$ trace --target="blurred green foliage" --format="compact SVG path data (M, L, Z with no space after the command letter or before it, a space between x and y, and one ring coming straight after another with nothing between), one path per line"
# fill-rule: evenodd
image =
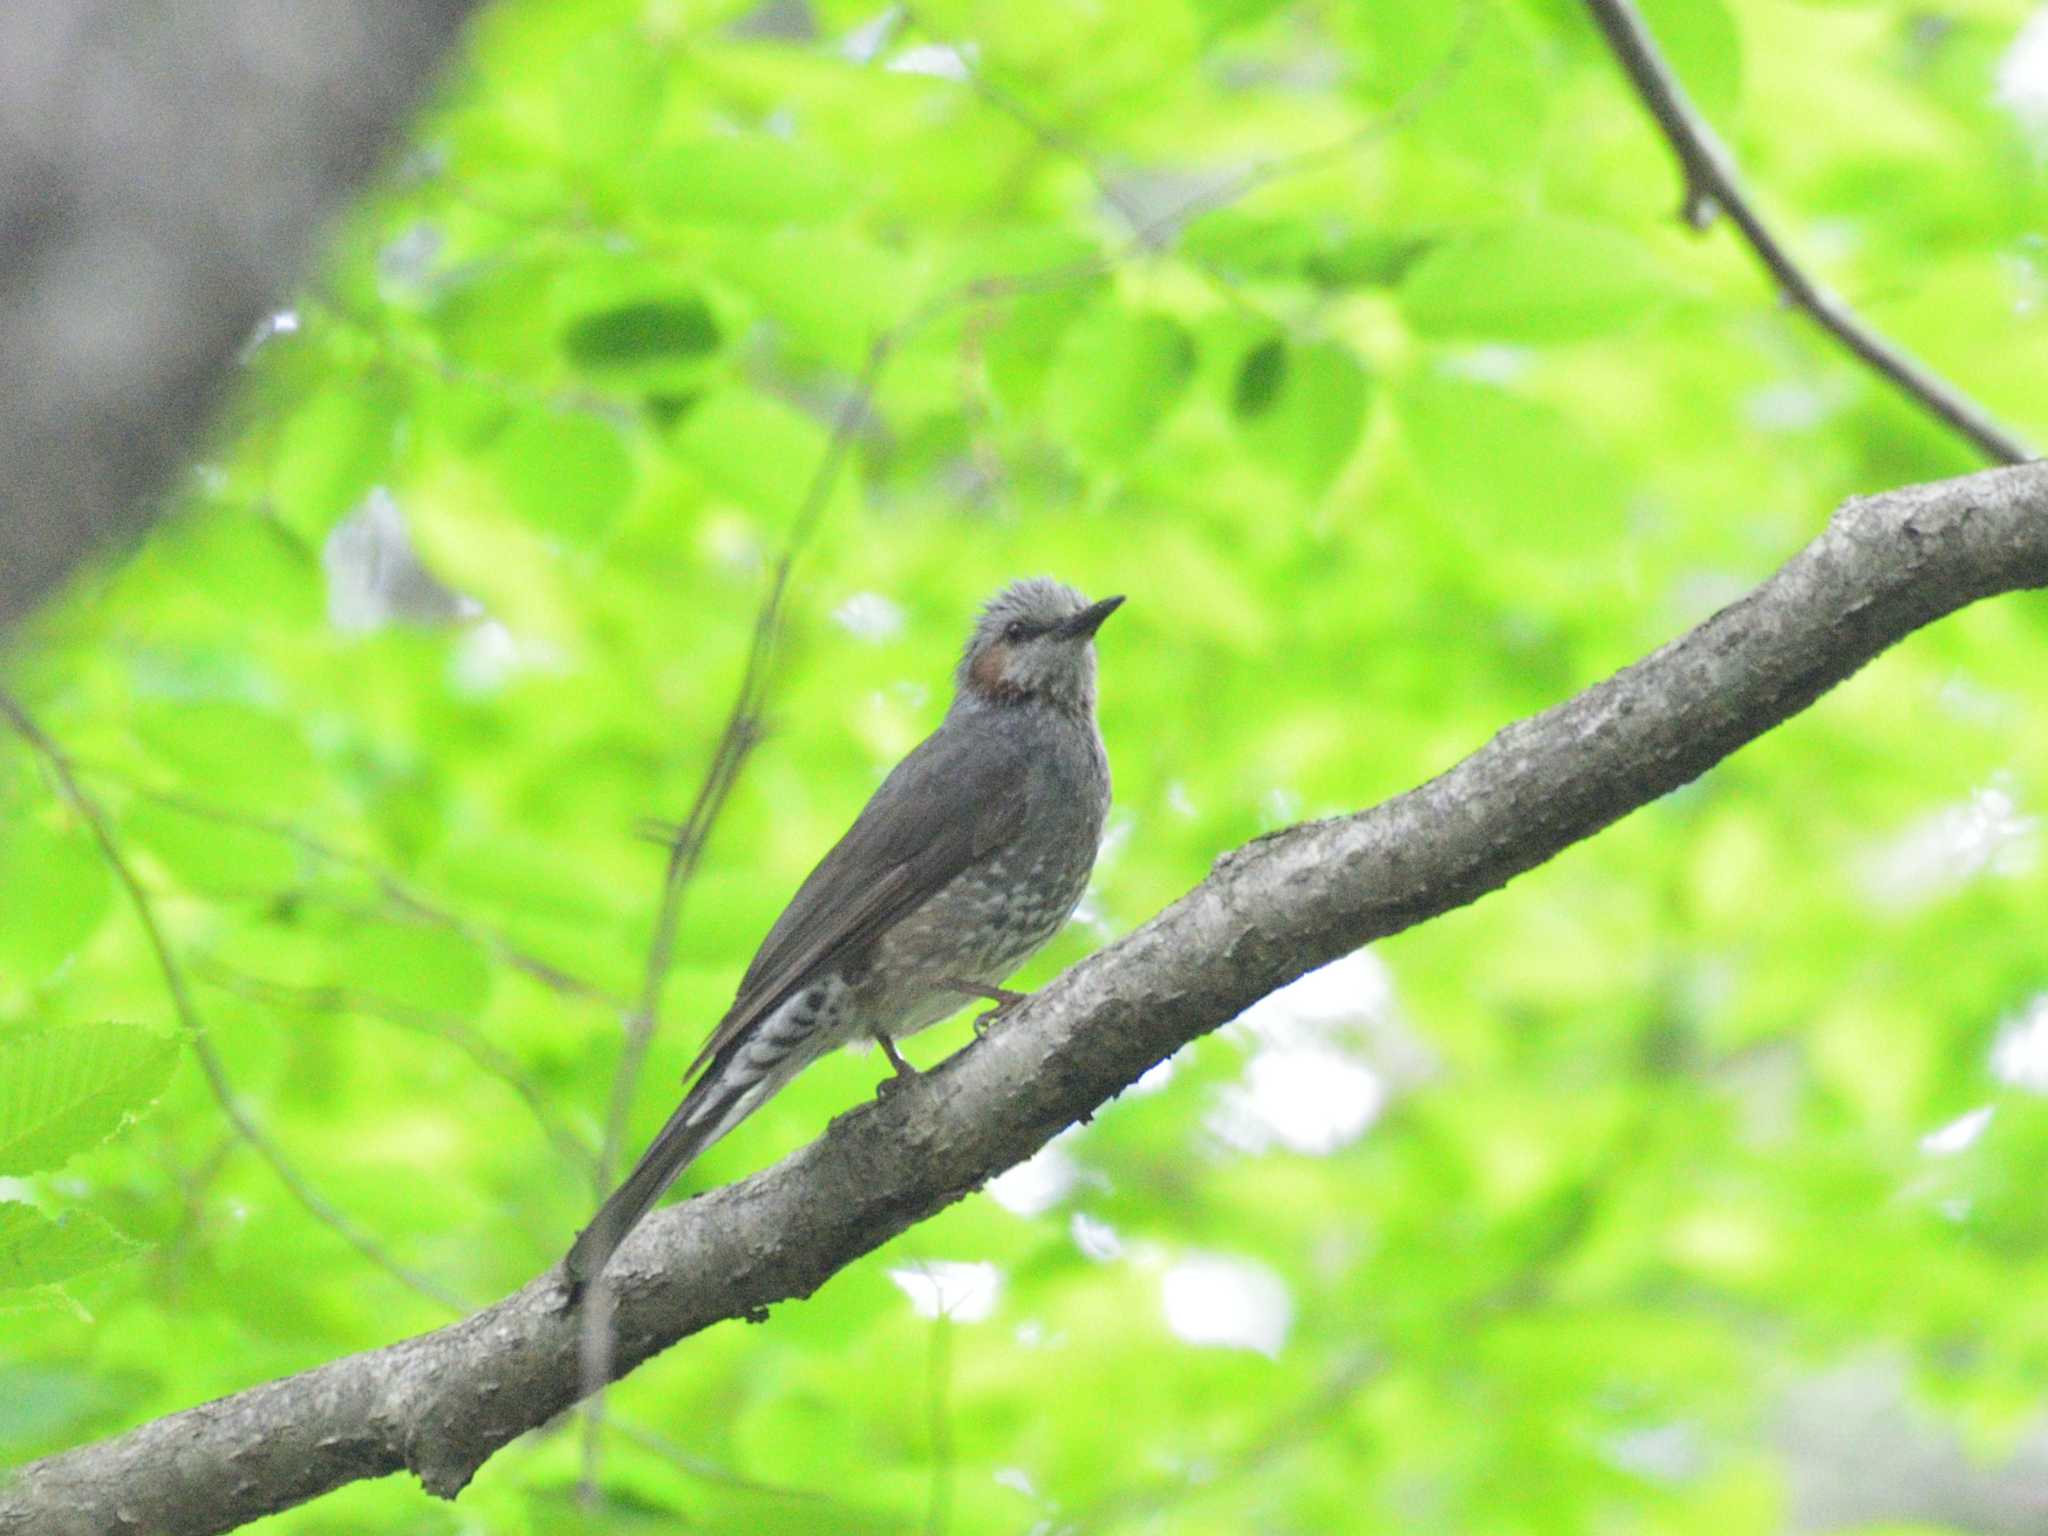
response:
M235 1094L311 1188L407 1267L481 1303L553 1260L593 1205L591 1162L658 895L661 855L635 824L685 812L736 689L768 573L814 496L769 687L768 726L694 881L627 1143L639 1145L779 906L891 762L935 722L972 605L1007 577L1040 572L1132 597L1100 647L1118 806L1088 913L1024 974L1029 985L1137 924L1257 831L1390 795L1669 637L1772 569L1846 496L1973 468L1969 452L1780 306L1729 234L1686 231L1670 158L1579 8L1563 0L1278 5L1268 0L853 6L841 0L505 0L276 334L254 349L233 418L155 536L19 636L9 680L97 798L163 923ZM397 1479L349 1489L262 1526L281 1531L946 1530L1720 1532L1779 1528L1803 1473L1774 1431L1789 1385L1874 1359L1993 1462L2039 1407L2048 1369L2048 1013L2032 1046L2020 1023L2048 985L2034 811L2048 788L2040 602L1990 604L1920 635L1733 762L1483 902L1383 945L1296 1007L1203 1041L1007 1188L958 1205L769 1319L693 1338L616 1389L602 1513L575 1504L576 1436L559 1426L508 1449L451 1508ZM185 1042L141 928L44 760L0 734L0 1175L0 1441L12 1457L60 1448L447 1317L310 1211L234 1132ZM2046 439L2042 158L2008 73L2024 0L1662 0L1643 9L1794 246L1869 317L2022 429ZM873 1091L873 1057L823 1063L689 1172L691 1190L762 1167ZM920 1264L989 1264L995 1293L935 1322ZM841 417L851 423L843 472L818 480ZM968 1038L958 1023L919 1042L926 1062Z

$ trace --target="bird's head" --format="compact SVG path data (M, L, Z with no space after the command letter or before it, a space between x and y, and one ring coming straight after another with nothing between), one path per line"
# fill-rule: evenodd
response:
M958 667L957 683L960 699L1002 705L1042 702L1083 713L1092 711L1095 697L1095 661L1092 638L1100 624L1125 600L1119 595L1091 604L1076 590L1047 577L1014 582L993 596L983 608Z

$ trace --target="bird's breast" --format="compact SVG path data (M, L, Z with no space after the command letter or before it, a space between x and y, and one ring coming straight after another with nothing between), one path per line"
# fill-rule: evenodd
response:
M1068 920L1087 886L1100 838L1104 805L1096 796L1074 794L1070 786L1035 784L1019 834L962 872L876 942L871 967L857 987L855 1000L872 1028L900 1036L958 1012L972 1000L940 984L948 979L991 985L1002 980L1052 938Z

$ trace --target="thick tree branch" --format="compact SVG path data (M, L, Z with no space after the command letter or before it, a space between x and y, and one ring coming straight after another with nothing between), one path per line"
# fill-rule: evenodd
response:
M619 1374L698 1330L812 1292L848 1263L970 1192L1100 1106L1154 1064L1279 986L1338 955L1474 900L1687 781L1802 709L1904 635L1977 599L2048 583L2048 465L2023 465L1847 503L1819 538L1753 592L1631 668L1499 736L1442 776L1366 812L1277 832L1224 857L1205 881L1137 932L1065 973L992 1033L886 1100L841 1116L818 1141L757 1176L656 1214L622 1250L614 1268ZM159 1420L113 1440L32 1463L0 1495L0 1533L216 1533L353 1480L411 1468L431 1492L452 1497L495 1450L569 1406L579 1392L578 1325L552 1272L460 1323Z
M1787 299L1895 387L1995 461L2020 464L2036 457L2031 447L1984 408L1896 344L1867 326L1840 297L1802 268L1762 218L1743 185L1733 159L1673 74L1632 0L1585 0L1586 6L1676 156L1685 182L1684 215L1695 228L1705 228L1717 212L1725 212Z
M297 280L321 222L369 174L396 134L475 0L359 0L306 6L294 0L192 0L174 7L139 7L114 0L9 0L0 7L0 402L0 634L100 543L139 532L173 473L192 453L257 323Z

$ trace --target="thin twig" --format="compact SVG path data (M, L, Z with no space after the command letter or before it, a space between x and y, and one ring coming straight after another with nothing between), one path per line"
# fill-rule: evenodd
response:
M744 762L761 737L770 665L794 562L813 535L872 400L874 388L896 339L893 331L876 340L840 409L831 435L810 480L770 578L768 590L756 614L751 643L738 690L690 812L672 836L637 1006L627 1020L624 1043L615 1072L597 1167L596 1188L601 1196L612 1183L637 1084L658 1025L660 998L672 963L684 898L712 831L730 796ZM589 1384L579 1495L587 1507L597 1499L604 1411L603 1383L609 1379L607 1311L600 1297L586 1308L583 1365Z
M942 1312L933 1319L927 1366L927 1410L931 1475L931 1486L924 1536L943 1536L949 1524L955 1475L955 1456L950 1405L952 1330L951 1319Z
M1732 156L1696 108L1662 55L1632 0L1585 0L1588 9L1676 156L1685 184L1682 215L1695 229L1704 229L1718 211L1726 213L1786 298L1875 371L1997 463L2021 463L2035 458L2032 448L1985 409L1896 344L1871 329L1835 294L1801 266L1762 218L1744 187Z
M499 929L467 919L422 895L397 873L365 856L333 845L291 822L218 805L195 796L146 784L124 770L74 757L71 766L83 775L117 782L130 794L195 818L257 830L289 843L315 860L352 870L372 880L386 903L412 916L449 930L491 952L499 961L562 996L619 1011L624 1001L597 984L577 976L521 947Z
M615 1072L599 1166L600 1194L613 1177L639 1074L658 1024L660 997L672 964L684 896L701 859L711 831L730 796L744 762L761 737L770 662L795 561L815 531L873 395L873 390L894 343L894 333L877 340L840 408L832 434L816 466L756 614L750 647L738 689L691 810L672 836L637 1006L628 1020L625 1045Z
M208 1087L231 1127L269 1166L288 1192L313 1216L370 1261L409 1288L455 1312L465 1312L470 1304L435 1280L397 1261L383 1244L319 1193L289 1159L271 1136L242 1105L197 1008L150 899L117 843L105 812L80 783L66 754L5 690L0 690L0 713L46 765L62 795L86 823L108 867L130 901L164 981L166 990Z
M1111 179L1085 145L999 82L964 49L930 27L916 11L905 11L905 24L923 31L936 42L952 48L972 88L991 107L1009 117L1046 150L1066 154L1082 167L1100 196L1124 219L1132 234L1123 249L1101 260L1101 270L1108 270L1143 252L1156 250L1190 222L1232 205L1269 185L1351 155L1405 127L1448 87L1471 56L1482 15L1480 0L1465 0L1459 31L1435 67L1384 113L1324 144L1258 161L1188 198L1164 214L1148 220ZM1233 304L1255 309L1233 280L1204 262L1195 264Z
M744 1476L694 1453L668 1437L630 1421L613 1417L609 1424L621 1436L671 1463L685 1474L714 1485L749 1494L817 1506L841 1512L847 1524L871 1525L880 1523L878 1517L820 1491L784 1485Z
M585 1171L595 1168L597 1153L589 1141L555 1117L545 1093L514 1056L464 1020L357 989L338 986L298 986L256 976L214 960L202 960L193 967L200 980L248 1000L311 1015L350 1015L374 1020L445 1041L470 1058L481 1070L505 1084L527 1107L543 1133L563 1157Z

